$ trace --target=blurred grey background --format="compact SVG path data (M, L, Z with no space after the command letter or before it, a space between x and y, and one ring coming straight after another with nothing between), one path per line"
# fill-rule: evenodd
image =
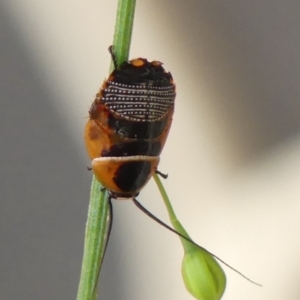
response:
M170 175L165 185L179 218L196 241L254 280L264 284L263 288L256 287L226 268L228 284L223 300L296 300L300 298L300 241L299 237L300 159L300 68L299 1L247 1L145 0L137 2L131 53L132 58L140 56L163 61L176 80L178 93L173 126L161 159L160 169ZM97 90L108 73L109 61L108 47L112 41L117 1L106 0L76 1L22 0L1 0L0 5L0 152L1 156L0 203L0 300L75 299L80 271L91 175L86 169L89 161L85 152L82 136L90 105ZM160 227L143 215L128 201L114 201L115 223L100 279L100 299L112 300L193 299L185 289L181 279L180 266L183 253L178 238ZM167 216L156 186L151 181L138 199L160 218L167 221Z

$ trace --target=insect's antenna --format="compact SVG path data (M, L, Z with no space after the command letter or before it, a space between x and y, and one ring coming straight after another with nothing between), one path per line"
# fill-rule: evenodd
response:
M184 239L188 241L194 245L205 251L212 256L225 265L232 270L237 273L244 278L255 285L262 286L261 284L255 282L249 278L244 275L240 272L228 264L223 260L209 251L204 248L196 243L194 241L175 230L171 227L159 219L150 212L143 206L134 198L133 197L133 201L136 206L144 213L152 219L167 229L171 231L179 236Z
M98 279L99 281L100 272L105 255L107 248L111 232L112 228L113 220L113 208L110 194L108 197L108 201L109 219L109 226L107 232L105 244L105 246L102 257L99 267L99 268L97 276L97 281L96 279L95 284L93 290L93 295L95 295L97 286Z
M117 69L117 62L115 54L113 51L113 45L112 45L110 46L109 46L108 50L111 56L114 66L115 69Z

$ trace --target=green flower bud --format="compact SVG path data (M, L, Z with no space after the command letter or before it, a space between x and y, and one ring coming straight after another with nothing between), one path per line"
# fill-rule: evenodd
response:
M225 289L226 285L226 278L224 272L216 260L208 253L204 250L194 246L192 251L185 252L182 264L182 273L185 285L187 289L196 299L203 300L217 300L221 299Z
M185 285L188 291L198 300L220 300L225 290L226 284L226 277L224 272L214 257L203 248L192 241L188 234L179 221L172 207L171 203L163 186L157 174L152 177L154 177L160 191L168 212L170 220L177 234L182 236L180 237L185 253L182 264L182 273ZM169 228L171 231L173 230L164 224L164 226ZM161 224L163 222L157 221Z

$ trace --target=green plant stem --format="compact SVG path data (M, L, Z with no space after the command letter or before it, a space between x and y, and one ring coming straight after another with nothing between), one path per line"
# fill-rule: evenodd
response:
M107 227L109 226L107 192L101 192L101 186L93 175L90 197L90 201L87 220L85 236L84 251L81 274L77 298L77 300L91 300L96 299L97 295L96 290L98 278L103 257L107 238Z
M109 225L108 210L108 192L101 192L101 185L93 175L93 177L91 188L89 209L86 227L84 249L80 279L77 297L77 300L95 300L97 297L97 284L101 266L105 252L107 238L107 233ZM116 21L113 44L113 49L117 62L118 67L123 61L128 60L135 9L136 0L119 0Z
M169 217L170 220L173 226L178 232L187 237L190 238L190 237L177 218L174 211L168 196L162 183L158 175L154 173L153 177L157 185L163 199L165 206L166 206ZM182 238L180 238L183 245L186 250L190 249L191 250L195 248L193 247L196 247L186 240Z
M113 41L113 49L116 59L118 66L123 62L128 60L130 48L131 38L134 19L134 14L135 10L136 0L119 0L118 5L116 21L114 36Z

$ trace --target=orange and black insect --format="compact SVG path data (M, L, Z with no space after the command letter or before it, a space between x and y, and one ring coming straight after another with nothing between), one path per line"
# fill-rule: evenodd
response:
M160 221L138 202L135 198L146 184L155 172L166 178L166 176L158 171L159 157L167 138L171 126L174 109L174 102L176 94L175 87L171 73L165 71L160 61L149 62L146 58L139 58L123 63L118 67L111 47L109 48L115 68L103 84L89 110L89 119L85 128L85 142L88 154L92 161L92 170L97 179L109 193L109 203L110 221L106 246L110 235L113 214L111 198L120 199L132 199L136 206L157 222L175 232L172 228Z
M106 245L109 237L112 224L112 209L111 198L120 199L132 199L135 205L154 220L166 228L198 247L204 249L189 238L178 232L157 218L137 201L136 197L155 172L164 177L167 177L156 169L159 163L159 156L165 144L171 126L176 93L175 86L171 73L165 71L160 61L149 62L146 58L139 58L123 63L118 67L111 47L109 48L115 68L110 75L104 82L89 110L89 119L85 128L85 142L88 154L92 161L92 169L97 179L109 193L110 223ZM247 279L252 281L230 266L217 256L206 250L210 254Z
M140 191L146 184L155 172L161 173L157 171L159 156L164 146L171 126L174 109L174 102L176 94L175 87L171 73L165 71L160 61L149 62L146 58L138 58L127 62L122 63L120 67L116 67L102 86L90 108L89 114L90 118L86 125L85 132L85 141L87 150L92 162L92 169L98 181L108 190L111 197L118 199L131 199L137 196Z

